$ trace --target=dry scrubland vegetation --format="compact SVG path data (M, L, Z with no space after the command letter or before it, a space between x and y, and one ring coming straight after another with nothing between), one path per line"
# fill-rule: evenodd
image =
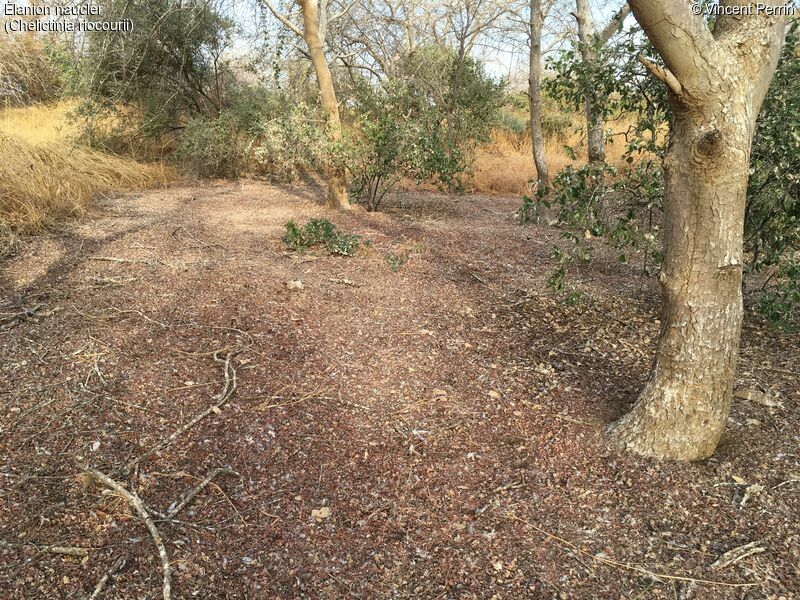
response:
M519 133L503 128L495 128L491 133L491 137L489 142L477 148L472 173L469 179L470 190L478 194L517 195L529 193L532 181L537 177L532 159L531 139L528 132ZM546 137L545 151L547 163L551 173L556 173L568 165L585 164L586 149L585 135L582 130L579 116L575 115L562 132ZM627 131L630 123L623 119L608 124L614 134L606 145L607 159L610 164L619 164L625 151L625 142L622 134ZM574 149L578 159L573 161L564 150L564 145Z
M6 108L0 112L0 222L7 231L26 233L37 231L62 219L84 214L93 198L103 194L162 185L174 178L171 170L159 164L143 164L131 159L88 148L75 141L77 130L66 115L72 106L66 102L50 106L44 105L19 108Z
M225 0L96 0L109 17L130 17L137 27L122 36L0 38L0 224L0 324L0 597L150 598L161 585L164 598L641 598L695 600L789 599L798 587L800 338L791 331L800 297L800 75L794 26L776 64L782 33L764 19L736 34L768 43L731 45L705 29L683 0L629 0L595 36L587 0L549 4L566 43L543 61L535 49L546 10L533 0L527 24L510 1L298 0L287 16L269 3L253 23L263 38L239 53L244 17ZM493 76L479 49L484 41L531 47L526 93ZM639 19L662 10L647 31L625 25L629 5ZM678 21L690 41L664 34L664 21ZM95 199L95 217L49 227L87 212ZM686 54L675 66L650 61ZM162 185L177 179L170 189L119 193Z
M20 233L29 233L54 224L60 219L83 215L98 195L164 185L177 178L177 171L161 162L147 163L89 148L79 141L80 127L68 116L75 103L61 102L56 104L0 109L0 199L0 218L5 228ZM476 149L467 184L468 190L473 193L515 196L528 193L535 173L531 156L531 142L527 132L518 133L498 126L491 133L490 140ZM547 159L552 172L556 172L572 162L564 151L564 145L574 148L579 157L585 155L585 142L577 115L561 133L547 137ZM613 136L607 146L610 163L618 161L624 150L621 136ZM614 128L619 132L625 131L627 124Z

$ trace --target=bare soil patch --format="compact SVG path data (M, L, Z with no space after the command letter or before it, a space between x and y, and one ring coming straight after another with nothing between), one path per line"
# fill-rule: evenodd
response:
M112 566L125 559L102 598L160 598L163 568L150 535L128 502L82 474L90 466L116 479L163 516L215 469L227 467L239 474L215 477L171 520L153 516L170 559L173 598L792 598L800 587L799 336L773 332L748 313L736 389L744 392L734 405L724 441L713 459L693 464L653 463L606 446L602 428L628 408L645 381L658 332L659 292L655 281L637 276L630 267L604 259L576 275L592 299L571 305L557 301L545 288L559 231L546 226L518 227L511 218L517 199L409 193L382 214L326 212L316 190L241 183L180 187L105 201L97 217L27 242L0 266L0 592L2 598L87 598ZM285 221L322 217L373 242L354 258L286 252L281 241ZM238 386L229 400L163 448L162 443L218 400L226 374L215 354L232 357ZM737 560L726 552L753 542L760 550ZM86 556L57 553L50 546L86 549Z

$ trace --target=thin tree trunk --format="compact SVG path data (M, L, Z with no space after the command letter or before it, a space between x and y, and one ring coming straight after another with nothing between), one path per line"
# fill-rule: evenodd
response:
M592 90L586 90L584 97L585 114L587 126L587 139L588 159L590 163L604 163L606 159L604 144L604 122L602 114L596 109ZM593 21L589 7L588 0L576 0L576 12L575 16L577 21L581 56L584 63L589 69L597 62L596 41Z
M302 10L304 27L303 33L316 74L319 85L322 107L326 117L326 132L329 142L334 145L342 142L342 129L337 100L331 73L323 52L323 46L319 28L320 21L317 0L297 0ZM346 178L343 166L333 165L329 166L328 173L328 194L327 203L330 208L346 209L350 207L347 190Z
M533 159L537 170L538 189L547 191L550 187L550 179L544 147L542 98L541 93L541 41L543 22L542 0L530 0L530 36L529 81L530 123Z
M664 260L660 277L664 302L660 337L651 374L633 410L610 428L612 437L637 453L665 459L694 460L710 457L720 440L729 414L742 319L742 256L745 203L751 143L757 115L776 65L783 37L783 26L779 20L753 16L739 20L719 19L713 37L703 21L690 13L690 6L682 0L630 0L635 15L667 64L667 70L644 61L649 70L668 86L674 119L669 148L665 160Z

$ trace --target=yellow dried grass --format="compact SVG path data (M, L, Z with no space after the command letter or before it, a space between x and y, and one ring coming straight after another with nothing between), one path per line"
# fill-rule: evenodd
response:
M492 132L489 142L477 150L471 179L469 183L471 191L477 193L503 195L520 195L529 192L529 181L534 179L536 174L532 156L531 142L528 134L517 134L501 129L497 129ZM564 139L547 138L545 144L545 155L552 177L569 164L581 165L586 163L586 149L582 134L571 129L566 134ZM620 166L625 148L624 136L614 135L606 146L607 159L610 164ZM626 132L631 124L624 119L606 124L616 133ZM564 146L572 146L578 160L572 161L564 151Z
M31 107L19 109L7 109L0 114L0 229L20 233L32 233L65 218L77 217L85 213L92 198L99 194L163 185L175 178L174 172L160 164L146 164L69 143L65 116L68 106L60 104L53 107Z

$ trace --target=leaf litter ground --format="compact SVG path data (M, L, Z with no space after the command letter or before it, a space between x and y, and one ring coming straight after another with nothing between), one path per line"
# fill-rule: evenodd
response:
M24 242L0 267L0 594L5 598L88 598L107 577L97 597L127 599L160 596L164 568L150 536L128 501L85 476L89 467L113 477L150 509L169 558L173 598L789 598L800 589L799 336L770 331L748 312L743 337L735 401L725 438L714 458L695 464L653 463L607 447L602 428L629 408L648 373L660 324L658 284L609 258L570 275L590 296L571 306L552 296L546 287L559 230L545 226L519 227L512 222L516 199L410 193L399 195L385 213L333 213L319 207L315 190L244 183L197 185L104 201L96 218ZM373 242L352 258L287 252L281 242L284 223L322 217ZM226 380L219 356L231 355L238 382L234 395L215 408Z

